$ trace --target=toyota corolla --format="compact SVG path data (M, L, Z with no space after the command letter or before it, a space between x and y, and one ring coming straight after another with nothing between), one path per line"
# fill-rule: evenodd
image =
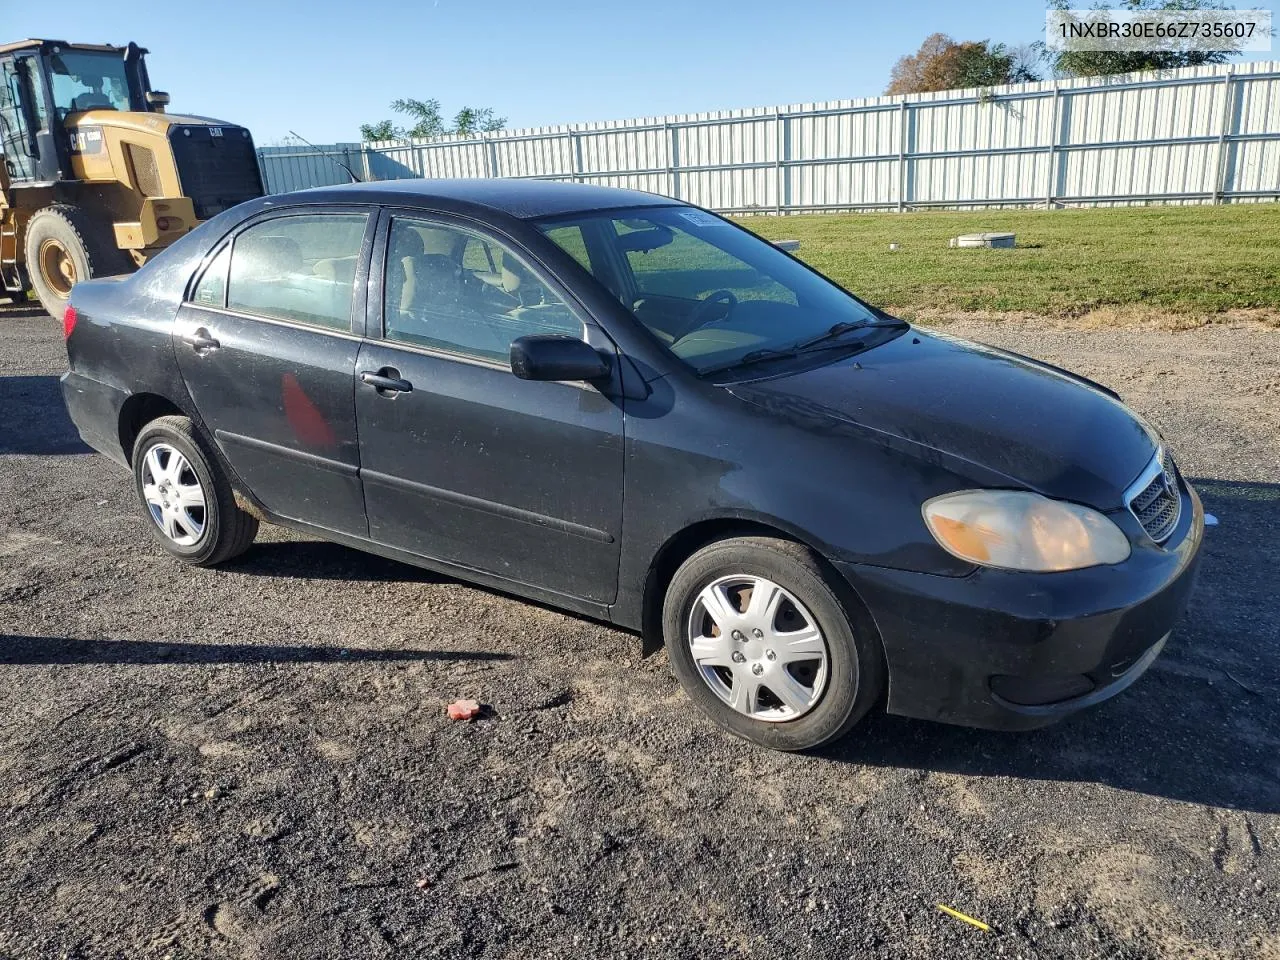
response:
M1189 598L1203 531L1203 509L1158 433L1104 387L1047 364L914 327L875 308L751 233L712 213L655 195L583 185L512 180L356 184L255 200L218 215L127 278L79 283L63 319L70 367L62 383L69 412L86 442L133 472L139 506L158 544L181 563L224 564L251 546L260 519L606 621L664 643L674 672L692 701L724 729L774 749L808 749L841 737L877 704L896 714L1002 729L1032 728L1108 698L1130 685L1159 654Z

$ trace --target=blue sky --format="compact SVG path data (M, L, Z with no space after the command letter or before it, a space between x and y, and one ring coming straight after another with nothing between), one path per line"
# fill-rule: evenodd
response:
M151 50L148 62L154 87L172 92L174 108L248 125L260 146L276 142L292 128L314 143L359 140L359 123L393 116L387 105L396 97L438 98L449 117L462 105L491 106L517 127L876 95L882 92L894 61L936 30L960 39L988 39L1018 44L1043 38L1044 4L1035 0L1000 0L965 3L949 0L809 2L798 0L660 0L582 3L551 0L385 0L310 0L306 3L238 0L119 5L86 0L4 0L4 41L32 36L87 42L137 42ZM1240 7L1273 5L1241 2Z

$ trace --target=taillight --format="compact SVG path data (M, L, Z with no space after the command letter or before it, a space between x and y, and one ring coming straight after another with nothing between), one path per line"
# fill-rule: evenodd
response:
M77 312L73 306L69 305L64 309L63 321L64 339L68 339L73 331L75 327L77 319Z

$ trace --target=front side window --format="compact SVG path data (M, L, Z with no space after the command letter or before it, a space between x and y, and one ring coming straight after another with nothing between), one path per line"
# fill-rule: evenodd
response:
M226 299L228 309L271 318L288 320L350 333L355 273L367 222L366 214L319 214L282 217L258 223L239 234L233 242Z
M105 51L85 51L65 50L49 57L52 90L55 108L61 119L70 114L96 109L110 109L128 112L131 108L129 89L124 61L120 53Z
M485 360L508 361L512 340L530 334L558 334L581 337L583 325L562 299L510 250L488 237L464 228L418 220L397 218L391 223L384 290L384 334L388 340L449 351Z
M602 282L643 325L675 355L701 373L726 367L758 351L789 350L843 327L888 323L864 304L761 239L712 214L687 207L673 206L590 213L550 219L540 224L541 230Z

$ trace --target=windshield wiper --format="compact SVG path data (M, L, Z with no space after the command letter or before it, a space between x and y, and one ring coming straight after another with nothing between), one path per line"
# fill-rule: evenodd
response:
M834 325L822 333L788 347L776 348L762 348L750 351L733 361L703 369L699 374L706 375L776 359L786 359L810 353L834 349L860 349L866 345L862 340L839 340L846 333L871 326L879 326L883 324L844 321Z
M699 375L706 375L772 360L792 358L816 352L837 349L862 349L866 344L861 340L840 341L819 343L811 343L805 346L795 346L787 348L762 348L750 351L734 361L702 369Z
M824 332L794 345L791 349L798 352L804 351L819 344L823 344L827 341L836 339L851 331L864 328L870 324L864 321L859 322L843 321L833 325Z

